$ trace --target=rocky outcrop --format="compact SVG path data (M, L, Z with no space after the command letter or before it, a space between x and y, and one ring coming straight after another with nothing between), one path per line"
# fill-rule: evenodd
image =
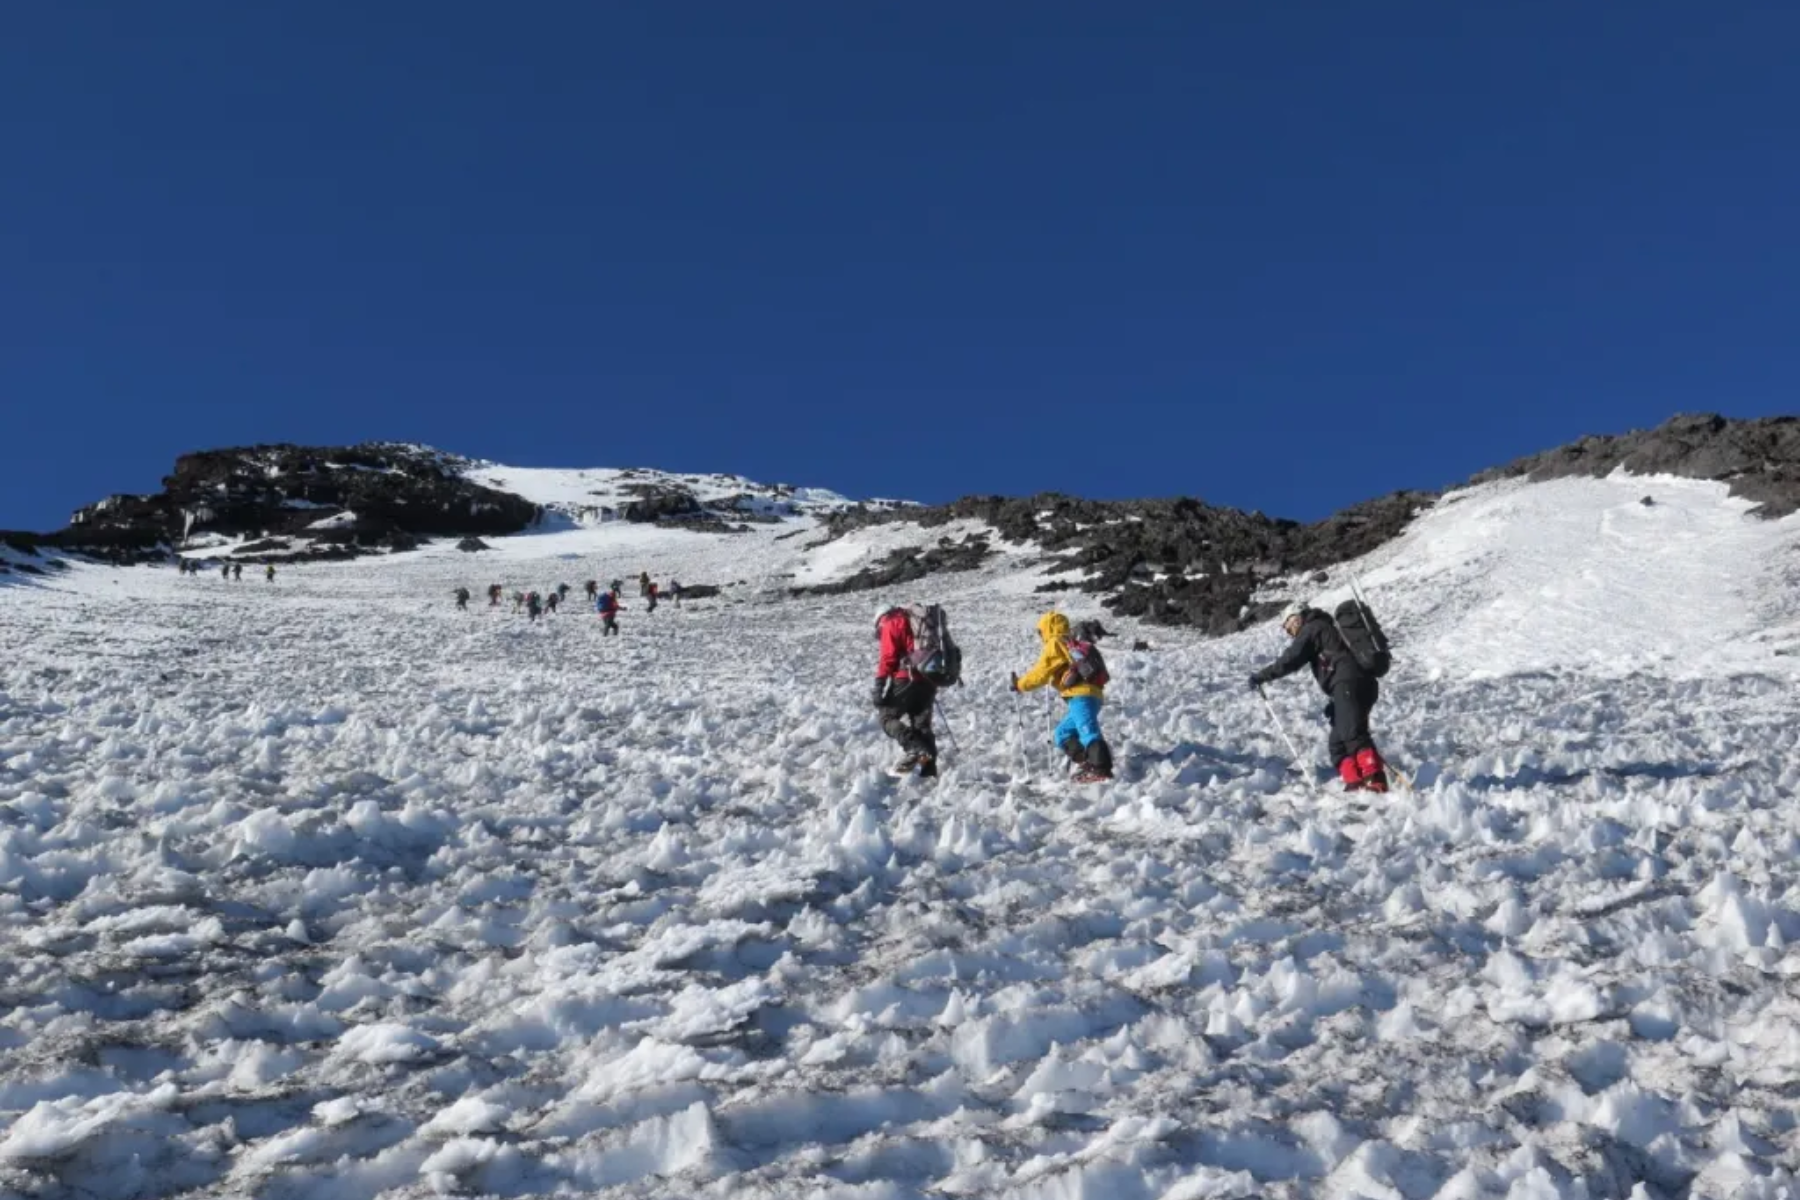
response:
M0 530L0 584L17 581L18 577L42 577L67 568L68 564L53 553L54 545L43 535Z
M1657 428L1618 436L1592 436L1478 475L1473 484L1517 477L1544 480L1574 476L1603 477L1619 469L1635 475L1668 475L1728 483L1732 494L1756 502L1758 515L1775 519L1800 510L1800 417L1781 417L1736 421L1715 414L1681 414Z
M875 564L844 580L816 587L793 589L795 595L831 595L886 588L920 580L939 573L964 571L976 569L994 553L989 540L985 535L969 535L958 541L943 537L935 547L897 549Z
M465 461L420 447L388 442L335 448L270 445L202 452L181 456L157 495L113 496L75 512L68 528L50 537L61 546L115 558L143 557L192 539L214 536L255 539L258 557L285 559L316 557L340 558L373 551L411 549L432 537L498 535L522 532L540 516L536 507L522 498L469 481L461 472Z
M1152 623L1195 627L1212 634L1229 633L1273 616L1279 606L1253 599L1264 580L1310 573L1323 585L1336 565L1358 558L1396 537L1442 493L1401 492L1359 504L1311 525L1209 505L1194 499L1104 502L1051 494L1027 498L973 497L935 508L845 512L826 522L833 537L870 525L906 521L930 528L961 520L983 521L1006 540L1042 548L1055 579L1040 590L1099 594L1108 610ZM1727 482L1733 493L1758 502L1757 515L1777 518L1800 509L1800 418L1735 421L1711 415L1678 417L1656 429L1614 437L1593 437L1486 472L1472 484L1519 477L1541 480L1572 476L1604 476L1619 468L1634 474L1664 474ZM843 592L883 588L978 565L981 559L924 549L897 552L850 578L819 591Z
M850 512L827 522L833 537L870 525L906 520L931 528L957 521L983 522L1009 542L1038 545L1045 553L1049 573L1059 577L1039 589L1046 592L1078 591L1102 595L1109 610L1157 624L1192 626L1219 635L1268 616L1274 607L1253 603L1254 592L1269 578L1318 569L1367 553L1401 532L1431 495L1404 492L1360 505L1310 526L1190 499L1108 502L1048 493L1028 498L972 497L938 508L876 513ZM937 546L896 551L850 578L811 591L837 593L879 589L917 581L939 572L975 569L993 552L987 538L972 534L956 544L942 539Z
M637 523L652 523L704 533L747 533L752 524L778 524L785 519L801 515L803 510L788 498L794 490L783 485L768 486L761 495L746 492L703 500L693 488L673 479L664 479L649 483L628 483L620 490L631 497L619 514L626 520Z
M626 484L623 491L634 497L625 507L622 514L625 520L638 523L651 523L692 520L703 516L706 511L694 493L684 488L659 484L634 484Z

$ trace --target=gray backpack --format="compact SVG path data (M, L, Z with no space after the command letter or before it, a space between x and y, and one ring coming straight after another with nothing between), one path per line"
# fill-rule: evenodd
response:
M910 621L914 645L908 664L913 674L938 687L956 686L961 682L962 651L951 635L944 610L939 604L905 609Z

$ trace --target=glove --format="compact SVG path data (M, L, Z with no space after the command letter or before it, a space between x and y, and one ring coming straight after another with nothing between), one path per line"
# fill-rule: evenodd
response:
M1015 693L1019 692L1018 676L1014 673L1009 680L1009 690Z
M1262 675L1259 673L1254 673L1249 678L1249 686L1250 690L1258 690L1263 686L1264 682Z
M871 696L872 706L879 709L885 707L889 689L889 679L876 679Z

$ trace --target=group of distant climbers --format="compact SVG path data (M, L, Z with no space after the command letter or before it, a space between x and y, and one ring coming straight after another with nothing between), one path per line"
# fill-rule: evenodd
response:
M243 565L241 561L227 560L220 563L220 577L227 581L242 581ZM186 576L197 576L203 573L202 564L197 560L185 558L177 558L177 569L179 574ZM266 581L273 582L276 577L276 567L274 563L264 563L264 576Z
M1331 613L1297 601L1282 613L1282 628L1291 641L1287 651L1248 679L1253 690L1309 667L1327 700L1328 751L1346 791L1387 792L1390 784L1387 766L1372 738L1371 718L1390 659L1386 638L1359 594ZM872 698L884 732L905 751L893 773L935 778L939 752L934 723L939 689L961 682L961 651L950 634L944 609L934 605L881 606L874 627L880 649ZM1113 754L1099 723L1109 676L1098 644L1108 633L1097 620L1074 624L1062 613L1048 612L1037 621L1041 656L1023 675L1012 675L1009 689L1016 694L1054 686L1067 706L1051 740L1077 770L1076 783L1100 782L1113 778ZM602 636L617 636L623 580L613 580L604 589L592 578L583 585L586 598L602 621ZM545 592L513 591L513 608L535 621L565 603L571 585L563 582ZM647 612L654 612L664 590L643 571L636 582ZM244 563L227 559L219 565L222 580L241 581ZM182 557L176 565L182 575L202 574L202 563ZM506 591L496 582L486 589L490 608L499 608ZM453 593L458 610L467 610L473 594L461 585ZM666 592L680 606L682 585L672 580ZM264 563L265 580L275 581L276 565Z
M625 611L620 599L624 586L623 580L614 580L603 589L596 579L588 579L583 586L588 601L602 621L602 636L618 636L618 613ZM532 622L547 614L554 614L566 601L572 587L567 583L561 583L545 592L516 590L511 595L513 612L524 612ZM639 595L646 600L646 612L655 612L664 591L645 571L639 575ZM498 608L506 594L502 584L494 583L486 590L490 608ZM458 586L453 593L458 610L467 611L472 594L466 586ZM666 592L680 607L682 596L682 585L672 580Z
M1388 772L1371 734L1370 717L1390 661L1385 635L1360 599L1332 614L1300 602L1283 612L1282 628L1291 640L1287 651L1249 679L1253 690L1308 667L1327 696L1330 753L1346 791L1388 792ZM899 744L905 754L892 770L897 775L937 776L939 750L934 724L939 689L961 682L962 653L950 634L944 610L936 604L879 608L874 626L879 649L872 699L885 734ZM1037 662L1022 675L1012 675L1009 689L1016 694L1053 685L1065 702L1064 715L1052 734L1052 742L1076 769L1075 783L1103 782L1114 777L1113 754L1099 724L1110 677L1098 644L1108 633L1098 621L1071 622L1064 614L1049 611L1036 624L1042 648Z

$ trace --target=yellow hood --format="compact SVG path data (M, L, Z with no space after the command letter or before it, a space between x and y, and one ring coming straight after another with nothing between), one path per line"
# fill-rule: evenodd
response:
M1064 698L1103 695L1103 688L1092 684L1079 683L1066 687L1061 686L1064 676L1072 662L1069 652L1064 643L1071 630L1070 622L1062 613L1050 612L1039 618L1037 628L1043 643L1040 659L1027 673L1016 680L1020 691L1030 691L1048 685L1055 685Z

